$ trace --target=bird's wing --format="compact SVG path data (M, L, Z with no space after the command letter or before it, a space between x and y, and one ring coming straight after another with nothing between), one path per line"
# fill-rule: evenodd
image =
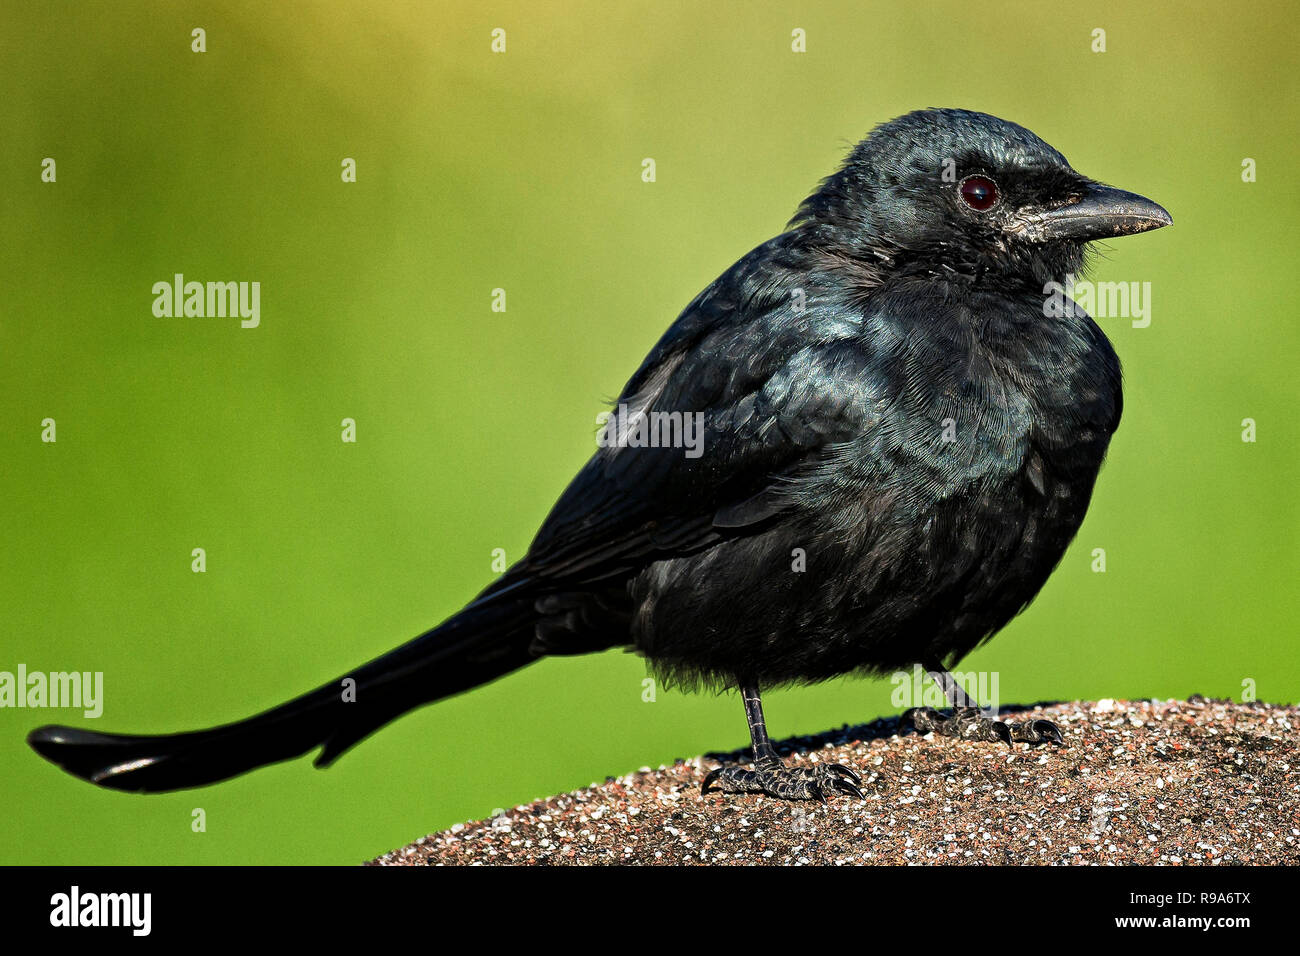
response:
M531 577L592 580L621 574L654 558L694 551L729 535L749 533L769 517L797 504L788 493L799 475L872 426L878 418L884 383L870 349L863 344L861 311L856 306L830 300L801 300L786 291L794 282L773 281L770 261L753 262L753 253L692 303L652 352L615 405L625 424L640 410L653 427L655 413L680 413L682 423L698 424L699 447L633 447L615 442L599 449L559 498L518 570Z

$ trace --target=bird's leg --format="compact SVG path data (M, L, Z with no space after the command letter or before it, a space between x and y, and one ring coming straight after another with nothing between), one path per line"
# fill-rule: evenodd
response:
M953 709L952 717L944 719L934 708L925 707L911 708L903 714L904 721L910 721L919 733L933 733L964 739L1029 743L1033 744L1051 742L1062 746L1064 742L1060 729L1053 722L1043 719L1021 722L992 720L982 715L979 703L970 697L952 675L936 662L926 663L928 675L940 686Z
M788 767L780 760L767 735L758 685L751 684L740 687L751 738L754 757L752 770L736 765L720 767L710 772L701 784L701 794L707 793L714 787L725 792L761 793L788 800L826 799L827 795L837 791L861 798L862 794L856 785L861 778L850 768L837 764L819 764L813 767Z

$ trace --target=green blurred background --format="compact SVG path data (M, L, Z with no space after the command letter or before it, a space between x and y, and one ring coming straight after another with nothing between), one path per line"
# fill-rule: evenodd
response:
M492 579L492 548L517 559L561 488L593 449L595 418L683 305L737 257L780 230L797 204L871 125L920 106L975 107L1030 126L1090 176L1150 195L1174 213L1175 228L1110 244L1093 278L1153 283L1151 327L1103 319L1126 366L1126 412L1081 535L1034 606L962 667L999 671L1001 700L1206 695L1296 700L1297 459L1296 134L1300 121L1292 4L1221 5L900 4L644 4L426 3L115 3L5 4L0 15L0 173L6 186L0 230L0 578L1 670L103 670L107 705L98 722L69 711L0 710L0 861L50 863L354 863L456 822L615 774L746 742L738 700L664 692L642 703L643 662L624 653L550 661L401 719L322 774L302 759L200 791L145 797L96 790L61 773L25 749L25 731L50 721L128 732L171 732L237 719L339 675L447 616ZM768 720L778 737L891 713L888 683L845 680L770 696ZM155 319L150 286L179 272L192 279L261 281L261 327L245 331L233 319ZM342 418L357 419L358 443L340 442ZM43 418L57 419L57 444L39 441ZM492 28L507 29L507 53L490 52ZM1241 182L1242 158L1258 161L1258 183ZM45 156L57 159L57 183L39 181ZM342 158L356 158L358 182L341 182ZM207 549L207 573L190 572L194 547ZM807 53L790 52L793 28L807 30ZM642 158L657 160L657 182L641 182ZM193 28L206 29L207 53L191 52ZM1095 547L1107 549L1107 573L1090 570ZM190 832L194 807L206 810L207 832ZM1245 417L1258 422L1258 442L1240 440ZM496 287L506 288L508 312L489 309ZM1090 51L1096 27L1107 30L1107 53Z

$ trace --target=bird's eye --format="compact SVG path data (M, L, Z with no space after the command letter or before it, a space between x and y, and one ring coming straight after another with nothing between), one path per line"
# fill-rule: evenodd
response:
M962 200L973 209L980 211L987 211L995 205L998 199L997 185L989 178L978 175L972 175L961 181L959 189Z

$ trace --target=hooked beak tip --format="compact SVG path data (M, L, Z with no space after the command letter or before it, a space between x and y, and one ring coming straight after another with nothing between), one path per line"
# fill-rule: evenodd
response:
M1076 202L1050 209L1030 209L1014 219L1008 227L1008 231L1032 241L1047 241L1065 239L1084 241L1111 238L1154 230L1172 224L1173 218L1166 209L1144 196L1100 184L1092 184Z

